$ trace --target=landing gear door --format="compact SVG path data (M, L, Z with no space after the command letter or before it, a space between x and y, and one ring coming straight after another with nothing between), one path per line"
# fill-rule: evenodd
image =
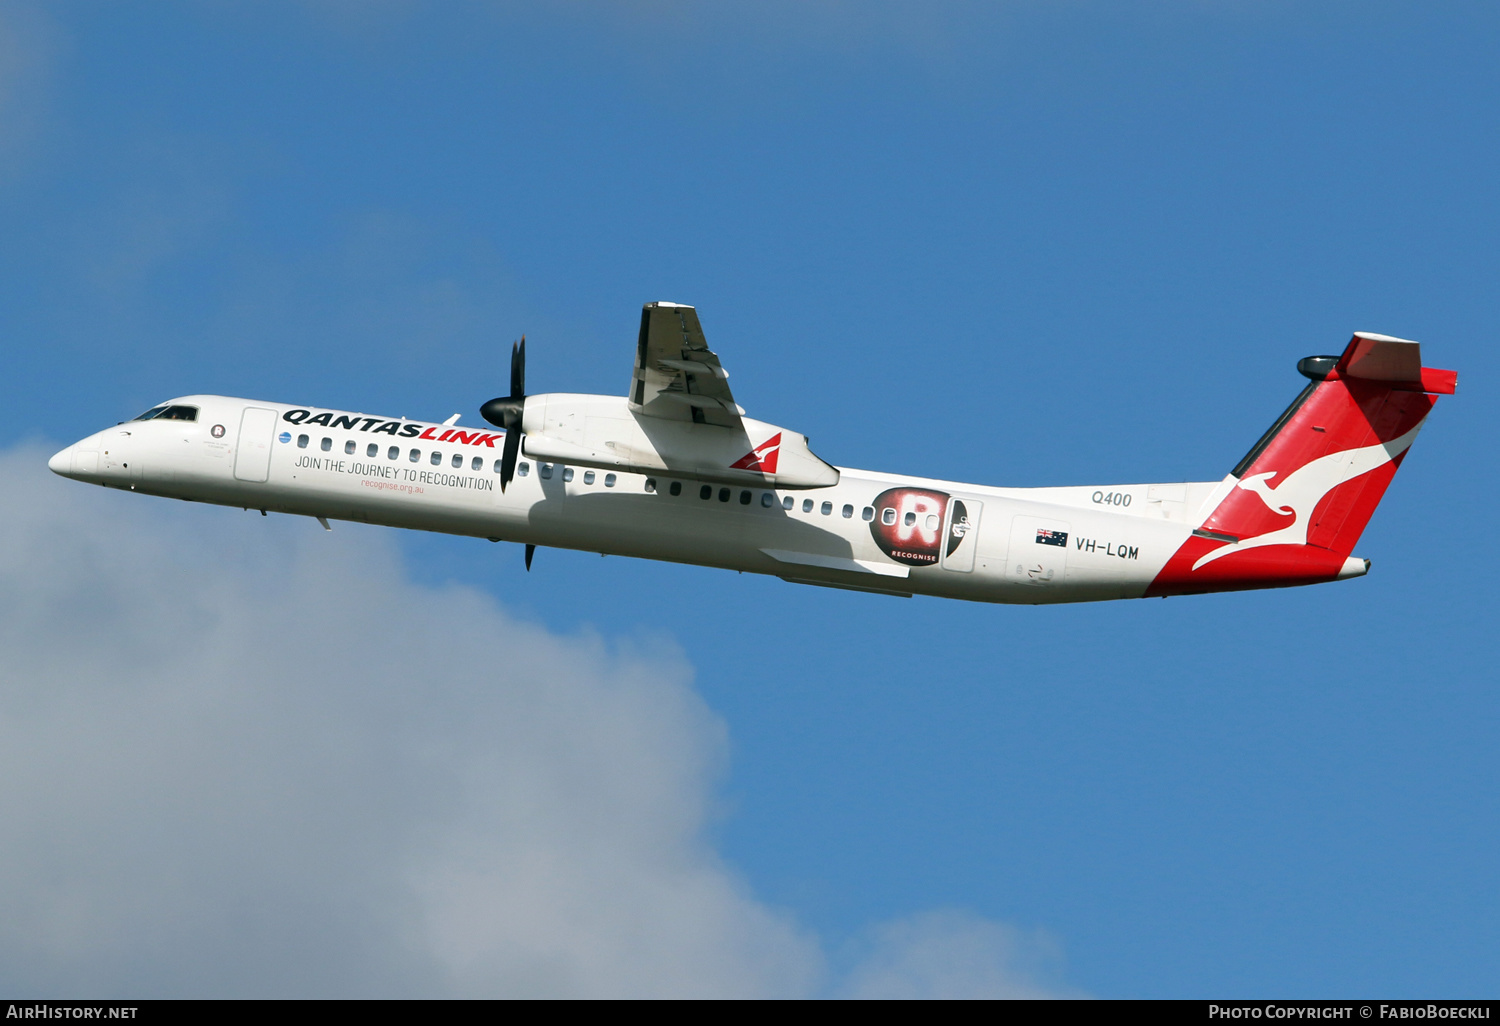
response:
M1068 523L1027 516L1016 516L1012 522L1006 578L1014 582L1043 587L1063 583L1071 528Z
M944 543L942 553L942 565L947 571L970 572L974 569L982 504L976 501L950 498L945 518Z

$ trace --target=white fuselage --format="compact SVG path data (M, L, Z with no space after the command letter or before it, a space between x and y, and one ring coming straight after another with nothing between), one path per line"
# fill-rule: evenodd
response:
M52 457L51 469L70 478L156 495L232 506L771 574L793 581L905 595L924 594L991 602L1038 603L1141 597L1163 566L1193 532L1196 513L1220 483L1091 486L1029 489L998 488L840 468L836 485L791 489L709 481L665 471L651 475L552 463L524 454L517 476L502 493L498 466L504 432L204 395L172 400L198 408L196 420L129 421L87 437Z

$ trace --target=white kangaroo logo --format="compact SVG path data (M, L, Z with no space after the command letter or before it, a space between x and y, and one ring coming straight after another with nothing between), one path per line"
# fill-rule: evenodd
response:
M1238 482L1236 487L1255 493L1272 512L1295 518L1287 526L1216 548L1197 560L1193 566L1193 571L1223 556L1253 548L1276 544L1306 545L1311 514L1323 497L1336 487L1390 462L1410 447L1424 422L1420 422L1402 436L1376 445L1332 453L1311 461L1289 474L1274 490L1266 483L1280 472L1274 471L1252 475Z
M1295 509L1291 506L1279 504L1280 500L1276 493L1272 491L1266 482L1277 474L1276 470L1250 476L1238 482L1237 487L1255 492L1273 512L1284 515L1295 515Z

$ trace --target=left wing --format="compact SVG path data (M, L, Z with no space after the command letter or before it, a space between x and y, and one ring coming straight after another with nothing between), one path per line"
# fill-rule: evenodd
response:
M743 409L735 402L727 382L727 373L707 345L694 307L667 302L655 302L644 305L629 399L631 410L642 415L671 420L681 420L740 429Z

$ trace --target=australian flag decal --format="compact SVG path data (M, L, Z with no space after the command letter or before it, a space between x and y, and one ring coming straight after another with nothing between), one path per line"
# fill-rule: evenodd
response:
M1068 536L1067 532L1054 531L1046 529L1037 529L1036 544L1066 547Z

